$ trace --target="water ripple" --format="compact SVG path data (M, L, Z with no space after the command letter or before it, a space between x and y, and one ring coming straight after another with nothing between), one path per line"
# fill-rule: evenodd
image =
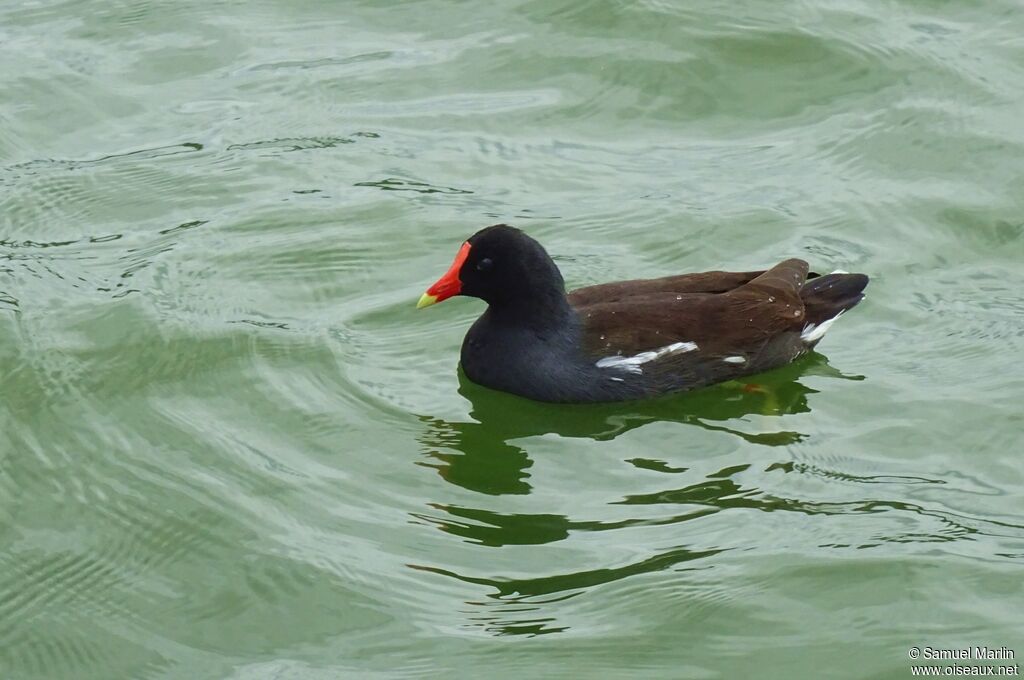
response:
M875 678L902 674L909 633L925 631L932 646L1011 643L1021 631L1018 593L1024 522L1018 507L1021 380L1013 360L1022 348L1024 227L1020 174L1024 41L1015 3L684 3L673 0L479 3L258 3L226 11L218 4L67 0L0 7L0 386L0 664L6 677L459 677L473 674L619 677L749 677L752 657L767 676L804 677L832 663ZM790 256L872 275L868 299L804 362L750 380L648 403L573 408L534 404L470 384L456 368L460 341L483 307L463 298L417 313L415 298L446 269L465 236L491 222L517 223L546 244L571 286L721 267L752 270Z

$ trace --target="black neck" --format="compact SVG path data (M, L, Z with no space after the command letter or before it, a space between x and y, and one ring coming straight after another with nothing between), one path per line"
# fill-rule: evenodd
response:
M553 287L546 290L533 290L528 295L516 296L505 300L491 302L489 306L490 315L497 322L523 328L530 328L540 332L561 330L571 322L573 312L562 287Z

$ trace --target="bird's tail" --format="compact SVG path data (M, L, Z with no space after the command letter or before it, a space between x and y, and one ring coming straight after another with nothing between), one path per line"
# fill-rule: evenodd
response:
M865 274L835 273L808 279L801 288L800 295L805 307L805 317L807 324L802 334L805 341L812 346L817 343L834 320L841 314L857 305L864 297L864 290L870 280Z

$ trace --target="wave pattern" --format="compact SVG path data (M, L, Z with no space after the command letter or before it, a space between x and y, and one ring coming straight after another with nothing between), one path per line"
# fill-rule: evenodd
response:
M484 667L497 676L749 677L752 658L767 676L806 677L826 668L866 677L900 676L907 646L1012 645L1024 628L1016 594L1024 545L1019 456L1024 381L1013 367L1024 348L1024 195L1019 172L1024 143L1024 22L1014 3L746 2L520 0L512 3L249 3L225 13L222 3L66 0L0 7L0 439L0 673L5 678L150 678L471 677ZM571 285L721 267L752 269L789 256L872 275L868 300L806 362L748 381L645 404L552 409L472 386L456 369L460 339L482 306L464 299L415 313L413 303L477 227L515 222L545 242Z

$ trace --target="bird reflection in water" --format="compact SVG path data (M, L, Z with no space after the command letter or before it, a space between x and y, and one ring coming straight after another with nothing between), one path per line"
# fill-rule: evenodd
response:
M804 374L859 380L860 376L846 376L829 366L824 356L814 353L804 360L743 383L730 383L693 392L642 402L588 405L562 405L534 402L474 385L460 373L460 393L471 402L471 422L455 422L421 415L425 427L419 437L426 459L418 463L436 469L443 479L460 487L486 495L523 495L531 493L529 469L533 464L522 439L553 433L563 437L608 441L651 422L672 422L736 436L754 445L779 446L801 441L806 436L791 429L752 433L727 424L751 416L780 416L809 412L808 396L817 392L798 381ZM621 496L609 503L625 505L671 504L677 509L667 517L592 522L556 514L513 514L441 503L430 503L433 512L416 513L416 519L473 544L493 547L540 545L563 541L573 532L614 530L628 527L673 524L713 514L730 507L758 507L767 502L757 489L744 489L729 477L749 467L744 464L713 473L697 483L652 494ZM497 634L544 634L565 630L549 617L536 619L519 615L574 596L591 587L635 575L662 570L722 552L723 548L678 546L629 565L522 579L490 578L462 575L443 567L419 565L410 566L494 589L489 601L475 603L488 606L489 613L472 615L473 624ZM666 473L684 473L687 468L670 466L659 460L639 457L628 460L634 466Z

